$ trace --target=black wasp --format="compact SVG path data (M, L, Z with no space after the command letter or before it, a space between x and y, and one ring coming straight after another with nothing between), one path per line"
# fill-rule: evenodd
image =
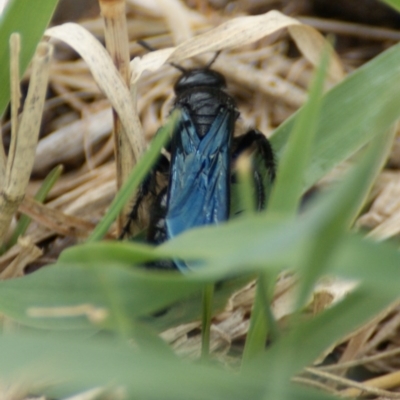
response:
M265 176L261 176L260 169L254 168L253 175L256 192L257 208L262 209L265 205L265 182L272 184L275 176L274 156L270 143L263 134L254 129L238 137L233 137L235 125L239 115L234 98L225 91L226 83L224 76L209 67L213 61L207 67L187 70L175 65L183 73L174 85L176 97L173 107L181 109L181 119L173 133L167 149L170 153L170 160L164 155L160 155L160 159L140 189L122 236L129 234L130 222L137 218L140 204L148 194L152 195L152 202L150 212L150 223L147 233L147 241L155 244L159 244L176 236L189 229L204 225L221 223L229 218L230 210L231 185L235 180L235 161L245 151L252 151L254 156L261 157ZM152 267L161 268L187 270L187 263L176 260L172 262L158 262ZM156 173L164 175L169 183L157 192Z

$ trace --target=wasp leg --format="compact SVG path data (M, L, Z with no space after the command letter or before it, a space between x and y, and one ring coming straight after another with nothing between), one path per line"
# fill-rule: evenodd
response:
M147 235L147 241L153 244L161 244L167 240L166 226L165 219L167 212L167 193L168 189L166 186L157 196L154 202L151 207L150 212L150 222Z
M120 240L124 238L129 236L132 222L138 220L139 208L144 200L148 195L157 196L157 173L161 173L163 175L167 177L169 173L169 161L165 155L161 154L155 166L151 169L149 173L143 182L139 187L131 212L127 216L126 222L119 237Z
M167 240L166 223L165 219L167 212L167 196L168 188L165 186L157 196L154 202L151 207L150 214L150 222L147 234L147 242L158 245L166 241ZM177 268L174 262L170 260L159 260L155 261L146 263L146 268L153 269L172 270L176 270Z
M257 204L257 209L262 210L266 204L266 191L264 175L256 165L255 166L257 159L261 159L261 163L268 175L268 183L272 184L275 178L276 173L274 153L270 143L266 137L259 131L254 128L246 133L233 139L232 166L241 154L249 152L255 160L253 163L253 177L256 190ZM232 178L236 180L235 173Z

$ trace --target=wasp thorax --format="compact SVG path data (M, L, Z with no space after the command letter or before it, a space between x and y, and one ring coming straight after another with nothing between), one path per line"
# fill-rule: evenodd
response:
M197 69L189 70L182 75L174 85L174 89L176 94L182 93L184 91L197 87L210 87L222 89L222 88L226 87L226 83L225 79L223 75L213 70L202 68L204 69Z

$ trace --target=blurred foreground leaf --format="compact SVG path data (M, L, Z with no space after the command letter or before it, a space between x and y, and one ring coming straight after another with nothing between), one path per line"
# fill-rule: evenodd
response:
M314 144L311 153L311 159L306 171L304 182L304 191L308 189L326 174L335 166L349 157L371 140L373 136L387 130L400 117L400 92L394 83L399 81L400 77L399 61L400 57L400 44L392 47L355 71L339 84L323 96ZM298 112L279 127L271 138L271 142L279 157L293 128Z

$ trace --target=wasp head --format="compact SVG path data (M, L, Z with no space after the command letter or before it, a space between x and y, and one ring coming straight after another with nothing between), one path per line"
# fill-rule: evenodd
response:
M200 87L212 87L218 89L222 89L226 87L226 83L225 79L223 75L213 70L205 68L199 68L185 71L175 84L174 89L175 93L178 95L189 89Z

